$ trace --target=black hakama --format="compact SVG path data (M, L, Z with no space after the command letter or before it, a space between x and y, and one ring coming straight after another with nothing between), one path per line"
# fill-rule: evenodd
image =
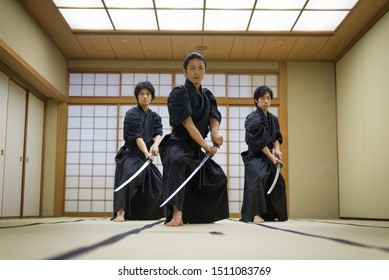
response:
M261 151L264 147L268 146L271 151L273 147L273 143L277 140L282 144L282 136L280 132L278 118L269 112L267 118L260 108L256 110L248 115L245 122L245 139L248 146L248 150L241 153L245 168L244 191L241 213L241 220L245 222L252 222L255 215L259 215L266 221L278 220L283 221L287 220L287 210L285 186L285 182L281 173L274 189L268 196L267 193L274 179L276 172L276 167L266 155Z
M211 117L214 117L221 121L221 115L217 108L216 100L211 92L204 88L200 87L202 94L200 95L189 80L186 80L185 85L173 89L168 98L168 107L170 119L170 124L172 127L172 133L165 136L160 146L161 158L163 163L164 177L163 175L164 198L169 197L189 176L202 160L205 155L201 148L189 135L187 131L182 124L182 121L191 116L196 127L205 139L209 131L209 122ZM229 217L227 186L227 178L221 167L212 159L208 159L203 166L181 191L176 194L167 204L167 223L172 219L172 208L174 204L182 212L183 223L208 223L227 218Z

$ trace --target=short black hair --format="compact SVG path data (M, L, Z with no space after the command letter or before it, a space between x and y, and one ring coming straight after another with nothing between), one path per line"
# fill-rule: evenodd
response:
M135 86L134 93L135 96L137 101L138 101L138 96L140 92L142 89L146 89L150 92L152 96L152 101L155 97L155 89L153 85L148 81L143 81L145 82L140 82Z
M207 65L206 60L201 54L196 52L191 52L193 53L188 54L185 59L183 64L183 68L186 69L188 64L189 64L189 61L193 59L199 59L203 61L205 66L205 69L207 69Z
M269 87L265 85L263 85L261 86L256 88L256 90L254 92L254 101L258 100L259 98L263 96L268 92L270 94L270 98L273 99L273 90Z

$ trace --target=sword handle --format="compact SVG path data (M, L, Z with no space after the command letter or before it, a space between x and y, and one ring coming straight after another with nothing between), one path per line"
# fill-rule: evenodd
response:
M149 155L150 153L152 157L153 157L157 156L152 152L152 148L150 147L149 151ZM152 159L147 157L146 160L146 161L150 162L154 162L153 161Z
M206 157L211 158L212 158L214 154L210 151L207 151L205 154Z
M215 155L210 151L207 151L205 154L206 157L211 158ZM218 148L219 148L219 146L215 145L212 146Z

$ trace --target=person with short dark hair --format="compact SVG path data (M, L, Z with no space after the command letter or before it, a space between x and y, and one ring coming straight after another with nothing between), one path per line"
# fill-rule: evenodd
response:
M137 101L137 106L127 111L124 121L123 136L125 143L118 152L115 158L116 165L115 180L115 189L117 188L139 170L140 167L149 159L154 160L154 157L159 155L159 145L162 139L162 126L161 117L149 108L150 104L155 97L155 88L150 82L146 81L137 84L134 90L134 94ZM143 171L123 188L114 193L114 215L113 220L116 222L123 222L126 220L150 220L159 219L164 216L164 212L159 206L161 202L162 190L162 175L156 166L152 162Z
M256 110L252 112L246 117L245 126L245 140L248 146L248 150L241 153L245 168L243 204L241 211L241 221L246 222L253 222L257 224L272 220L287 221L287 209L286 202L285 181L280 173L275 187L269 195L266 195L275 177L277 164L282 164L282 153L280 149L282 142L282 137L279 126L278 118L268 111L273 97L273 93L272 89L264 85L257 88L254 92L254 102L256 106Z
M218 109L216 100L212 92L201 86L207 67L205 58L200 53L191 53L185 58L183 66L186 79L184 85L175 87L169 95L168 100L169 121L172 128L171 134L165 136L161 144L161 157L163 164L163 175L164 198L168 198L192 173L204 158L206 151L216 155L217 150L223 143L223 138L219 133L219 127L222 117ZM180 226L187 223L209 223L229 217L227 190L227 178L223 170L211 157L206 162L193 177L166 205L167 210L165 226ZM212 144L207 143L205 139L210 131Z

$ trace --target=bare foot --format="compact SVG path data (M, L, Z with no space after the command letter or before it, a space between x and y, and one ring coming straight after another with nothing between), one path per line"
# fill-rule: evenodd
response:
M125 221L124 216L125 212L124 209L119 209L121 210L117 211L117 215L115 219L114 218L114 222L123 222Z
M167 223L164 225L171 227L181 226L183 225L182 216L182 212L178 210L176 206L173 206L173 218Z
M264 223L265 222L261 216L257 215L255 217L254 215L253 223L258 224Z

